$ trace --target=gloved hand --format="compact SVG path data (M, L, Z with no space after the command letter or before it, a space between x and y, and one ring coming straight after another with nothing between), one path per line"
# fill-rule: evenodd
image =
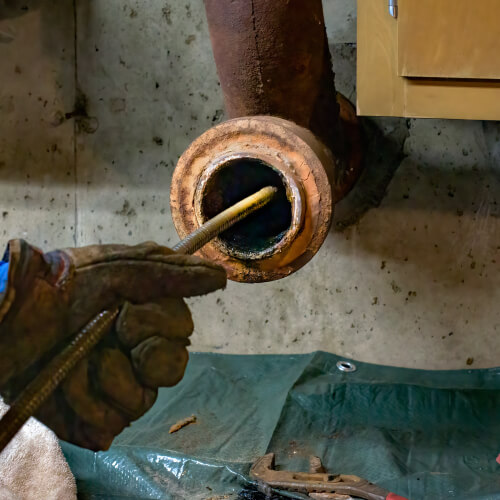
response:
M9 269L8 284L0 306L0 393L9 403L32 380L42 366L65 346L70 338L100 311L118 306L123 306L112 332L101 341L88 358L80 362L35 416L55 431L60 438L93 450L107 449L115 435L149 409L156 399L158 387L174 385L182 378L188 357L186 347L193 329L191 315L182 297L204 294L225 287L226 277L223 268L192 256L177 255L169 249L150 242L135 246L117 245L100 245L55 251L46 254L22 240L14 240L9 243Z

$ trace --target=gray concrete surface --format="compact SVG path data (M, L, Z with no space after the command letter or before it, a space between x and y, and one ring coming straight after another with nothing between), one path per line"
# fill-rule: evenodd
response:
M379 118L363 121L368 139L366 169L354 191L336 209L335 221L326 243L310 264L286 280L261 285L229 284L227 291L191 301L196 327L192 349L236 353L298 353L321 349L370 362L435 369L497 366L500 349L499 268L500 124L494 123ZM211 52L201 0L152 2L125 0L80 0L76 3L43 0L6 3L0 10L0 244L21 236L47 250L62 246L112 242L135 243L149 239L172 245L177 239L169 213L169 185L175 163L188 144L210 126L224 119L223 104ZM324 0L325 12L339 91L355 100L356 16L354 0Z

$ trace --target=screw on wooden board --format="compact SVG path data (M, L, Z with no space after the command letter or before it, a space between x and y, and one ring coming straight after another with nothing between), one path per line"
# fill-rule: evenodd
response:
M398 4L397 0L389 0L389 11L390 15L396 19L397 19L398 15Z
M103 337L109 332L114 321L119 313L119 308L102 311L80 330L67 346L47 364L35 378L18 396L0 421L0 454L29 418L34 415L39 408L65 378L78 362L87 356ZM208 221L191 234L174 246L173 250L182 254L192 254L222 232L271 201L276 193L276 187L266 187L225 210Z

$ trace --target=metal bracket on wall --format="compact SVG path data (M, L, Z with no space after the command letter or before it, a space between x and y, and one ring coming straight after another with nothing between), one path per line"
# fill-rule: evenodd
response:
M390 15L396 19L397 19L398 15L398 1L396 0L389 0L389 11Z

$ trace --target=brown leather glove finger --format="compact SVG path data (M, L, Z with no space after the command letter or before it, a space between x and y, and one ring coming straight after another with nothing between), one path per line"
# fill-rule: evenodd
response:
M189 356L186 347L186 343L178 339L170 340L163 337L151 337L142 342L131 351L132 360L135 372L140 380L145 386L153 388L160 387L168 387L177 384L183 377Z
M167 338L172 338L187 339L193 331L194 326L191 314L189 308L181 298L165 298L153 303L137 305L126 303L123 307L116 323L116 333L121 343L128 348L133 348L146 339L153 336L161 336Z
M96 361L96 381L103 398L130 418L134 420L140 417L153 406L157 396L157 390L145 387L139 383L135 375L130 361L124 353L117 348L112 349L108 348L104 348L97 353L95 357Z
M108 449L112 442L115 435L108 430L92 426L78 417L69 406L62 391L59 389L55 391L36 413L37 419L49 426L56 434L59 438L66 441L85 448L96 451Z
M95 427L82 420L78 417L74 423L72 432L65 440L82 447L95 451L107 450L111 445L115 436L115 434L101 428Z
M220 266L191 255L178 255L168 248L149 242L134 246L118 245L101 245L62 250L69 257L74 269L73 281L85 290L92 289L96 291L96 297L86 297L86 300L113 303L118 297L135 304L142 304L156 301L161 297L187 297L205 294L226 286L226 274ZM94 283L100 283L100 287L96 287ZM53 256L58 256L56 251Z
M103 245L78 249L71 249L63 251L70 256L74 266L72 297L72 315L69 319L69 330L78 329L89 320L88 311L98 311L127 301L136 304L154 303L164 297L187 297L204 294L224 287L226 283L226 272L219 266L190 255L174 255L170 249L151 243L144 243L133 247L121 245ZM83 290L93 290L92 294L84 293Z
M62 384L37 413L37 418L51 427L60 438L77 445L94 450L107 449L116 435L129 425L129 421L139 418L154 404L158 391L141 386L134 375L130 361L120 349L104 347L77 365Z
M78 417L86 423L104 431L116 435L129 425L129 419L117 409L101 398L100 395L96 394L91 386L89 374L89 359L83 359L71 372L63 382L61 387L68 404Z

